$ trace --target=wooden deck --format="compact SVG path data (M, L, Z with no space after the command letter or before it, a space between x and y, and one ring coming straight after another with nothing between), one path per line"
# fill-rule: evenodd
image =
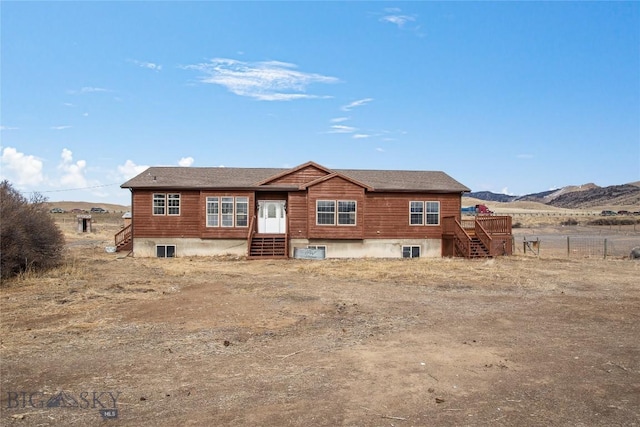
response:
M443 218L443 256L453 256L469 258L492 257L512 254L512 220L510 216L486 216L478 216L470 220L459 220L455 217L449 217Z

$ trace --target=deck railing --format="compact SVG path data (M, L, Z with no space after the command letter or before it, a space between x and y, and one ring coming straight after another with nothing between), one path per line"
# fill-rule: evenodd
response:
M472 220L465 219L460 221L455 217L444 217L442 223L443 235L452 238L454 246L453 249L458 256L463 256L468 257L471 253L471 238L476 236L489 251L490 256L510 255L512 252L511 243L511 234L512 220L510 216L486 216L477 216Z
M476 221L481 224L485 231L489 234L511 234L512 226L512 220L510 216L476 216Z

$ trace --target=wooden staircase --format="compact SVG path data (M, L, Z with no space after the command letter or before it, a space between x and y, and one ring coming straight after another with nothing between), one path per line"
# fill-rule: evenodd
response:
M512 237L511 230L511 217L503 216L485 216L477 217L472 220L459 220L454 217L444 217L443 222L443 256L453 256L469 258L485 258L512 254L511 241Z
M491 257L489 249L487 248L479 238L472 236L470 240L470 251L468 257L471 258L482 258Z
M253 259L262 258L288 258L287 247L287 236L284 234L253 234L250 243L248 257Z
M132 230L132 225L130 224L115 234L114 238L115 242L116 250L117 252L125 250L131 251L133 249Z

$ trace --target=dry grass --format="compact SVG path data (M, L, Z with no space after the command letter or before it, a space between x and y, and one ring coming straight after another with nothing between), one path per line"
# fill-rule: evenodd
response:
M158 426L191 425L361 425L634 425L640 417L640 362L637 343L637 326L640 310L640 263L622 259L566 259L562 257L517 256L485 260L441 259L276 260L250 261L231 257L133 258L104 252L121 224L102 219L96 233L81 235L64 223L69 246L65 264L44 274L30 273L4 283L0 289L0 389L0 425L94 425L102 421L96 411L58 408L8 408L7 392L13 390L42 391L47 397L61 390L72 392L91 390L121 392L118 420L104 421L116 425Z

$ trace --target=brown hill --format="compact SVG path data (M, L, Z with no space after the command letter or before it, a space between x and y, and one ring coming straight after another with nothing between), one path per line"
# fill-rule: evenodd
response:
M616 206L634 208L632 207L640 208L640 187L629 184L617 185L612 186L591 188L583 191L575 191L559 195L547 203L550 205L565 208L591 208L605 206Z
M93 207L99 207L105 209L110 212L123 212L130 211L130 206L120 205L117 204L85 202L69 201L58 201L56 202L49 202L48 205L52 208L61 208L66 211L70 211L73 209L79 209L89 211Z

